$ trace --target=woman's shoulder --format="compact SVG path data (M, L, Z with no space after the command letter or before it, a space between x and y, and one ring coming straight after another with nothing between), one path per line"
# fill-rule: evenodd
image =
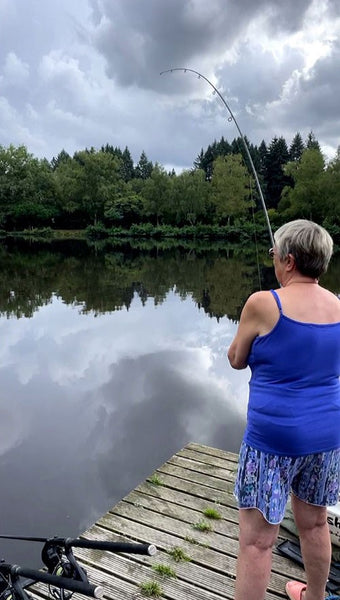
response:
M245 306L249 316L250 314L256 317L261 322L271 326L275 323L278 317L279 312L277 303L272 292L270 291L258 291L251 294L248 299Z
M269 306L275 306L275 300L272 291L257 291L250 295L246 303L250 307L255 310L259 310L261 311ZM277 290L273 290L274 292Z

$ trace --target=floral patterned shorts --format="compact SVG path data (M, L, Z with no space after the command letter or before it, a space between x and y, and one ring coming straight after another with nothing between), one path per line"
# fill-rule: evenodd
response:
M256 508L260 510L266 520L272 524L279 524L283 519L288 498L291 490L301 500L313 505L324 506L335 505L338 501L340 490L340 449L298 457L280 456L267 453L252 448L243 442L240 449L238 470L234 492L239 508Z

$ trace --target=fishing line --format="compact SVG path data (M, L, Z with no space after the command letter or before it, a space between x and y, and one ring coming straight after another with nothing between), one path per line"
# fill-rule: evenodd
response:
M172 68L161 72L160 75L167 73L171 73L177 71L188 72L193 73L197 75L199 79L203 79L212 87L214 94L218 95L228 112L229 113L228 122L233 121L238 131L244 145L255 179L264 212L268 230L271 243L271 246L274 246L274 240L270 222L264 198L257 173L246 141L237 121L233 113L230 108L225 99L219 91L209 79L202 74L195 70L188 68Z
M258 277L259 289L262 290L260 269L259 254L258 247L257 232L255 220L255 216L253 202L252 180L250 176L250 188L251 202L251 206L253 221L254 228L255 250L256 257L257 273Z

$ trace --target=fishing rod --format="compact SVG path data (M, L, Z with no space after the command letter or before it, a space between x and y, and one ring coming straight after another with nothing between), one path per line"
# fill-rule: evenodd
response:
M121 542L114 542L55 536L51 538L23 536L0 535L0 539L17 540L44 543L41 554L42 561L47 568L48 573L19 568L15 565L0 564L0 600L10 600L8 590L13 593L15 600L30 600L17 577L27 577L31 580L48 583L51 594L55 600L70 600L74 592L79 592L99 599L102 594L102 589L89 583L86 570L78 563L71 548L83 548L122 553L140 554L152 556L157 552L157 548L152 544ZM40 577L37 579L37 572Z
M42 537L20 536L5 535L1 533L0 539L39 542L49 546L60 546L65 548L74 547L111 551L117 553L128 553L149 555L152 556L157 552L157 548L152 544L148 544L124 542L115 542L96 540L90 540L78 538L60 537L55 536L50 538Z
M233 121L235 124L240 136L247 154L254 176L257 187L260 197L265 216L266 221L270 237L271 245L274 246L274 239L267 209L261 187L257 173L249 150L248 145L236 119L232 111L227 103L225 99L220 92L210 80L205 76L199 72L193 69L180 67L182 68L172 68L161 72L160 75L177 71L181 71L185 73L189 72L193 73L197 75L199 79L203 79L212 87L214 91L219 97L230 115L227 121Z
M61 589L65 589L71 592L70 596L75 592L94 598L102 598L104 591L102 587L91 584L87 581L78 581L29 568L23 568L17 565L7 563L0 561L0 598L18 598L25 600L30 599L24 588L24 584L20 580L21 577L29 578L29 583L36 582L46 583L50 586L56 586Z

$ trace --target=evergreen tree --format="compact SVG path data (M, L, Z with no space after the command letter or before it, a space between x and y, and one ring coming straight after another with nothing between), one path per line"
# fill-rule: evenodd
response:
M121 159L122 160L121 167L121 175L122 179L126 182L130 181L134 176L134 166L132 158L129 150L126 146L125 149L122 154Z
M61 163L68 162L68 161L72 160L70 155L63 149L57 156L56 158L54 157L52 158L51 163L52 170L55 171Z
M306 142L306 148L309 149L315 149L320 151L320 147L319 143L316 139L314 134L312 131L308 134Z
M218 156L225 156L232 153L232 151L231 146L227 140L225 140L223 136L222 136L220 141L218 142L217 147Z
M295 161L300 160L300 159L305 148L301 134L297 132L294 137L291 143L289 150L289 160L291 161Z
M145 180L151 177L152 172L153 170L153 166L152 162L148 160L144 150L143 150L140 156L139 162L138 163L135 169L135 177L138 178Z
M267 146L264 140L263 140L258 148L259 162L259 168L258 172L259 178L263 181L265 180L266 174L267 161L268 151Z
M278 138L274 137L268 149L266 160L266 170L265 175L266 191L267 207L276 209L280 200L282 191L285 186L290 185L291 181L287 173L286 175L283 168L289 160L289 153L286 141L283 137Z
M205 171L204 165L204 161L205 153L202 147L201 150L196 159L195 159L193 164L195 169L201 169Z

